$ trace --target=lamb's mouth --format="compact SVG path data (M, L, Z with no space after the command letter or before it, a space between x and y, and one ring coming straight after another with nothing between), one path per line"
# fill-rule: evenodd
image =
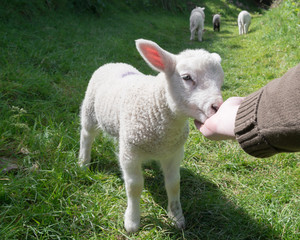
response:
M204 124L202 122L195 119L194 122L195 125L198 130L200 130L200 127Z

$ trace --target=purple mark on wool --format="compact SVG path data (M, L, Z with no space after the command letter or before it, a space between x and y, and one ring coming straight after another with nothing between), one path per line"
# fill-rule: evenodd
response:
M133 72L127 72L121 75L123 76L121 76L122 78L126 77L130 75L134 75L139 73Z

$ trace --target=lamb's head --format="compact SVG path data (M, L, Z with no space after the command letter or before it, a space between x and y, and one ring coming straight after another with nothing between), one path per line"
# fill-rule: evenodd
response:
M160 48L156 43L145 40L137 40L136 43L138 50L148 64L154 69L165 74L167 90L169 104L174 111L184 116L194 118L197 127L216 112L222 103L221 87L223 83L224 75L221 65L221 57L216 53L210 53L202 49L194 50L185 50L178 55L174 55Z
M173 86L174 95L173 100L182 103L176 105L181 108L179 110L188 116L194 118L197 126L205 121L209 117L216 113L216 112L222 103L221 87L223 83L224 75L221 65L221 57L216 53L210 53L201 49L196 50L187 50L176 56L176 71L177 75L171 77L171 82L177 82Z
M204 12L205 8L203 7L197 7L197 6L192 10L191 14L195 12L197 12L201 14L203 18L204 20L205 18L205 13Z

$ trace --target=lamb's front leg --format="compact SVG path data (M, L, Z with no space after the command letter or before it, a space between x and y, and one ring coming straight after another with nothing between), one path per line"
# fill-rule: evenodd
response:
M167 160L161 161L161 164L164 175L165 181L165 185L168 197L168 214L171 219L175 221L176 224L179 229L183 229L185 226L185 220L182 211L180 200L180 163L183 158L184 151L183 148L172 158Z
M127 198L127 208L124 217L124 226L127 232L131 233L135 232L139 229L140 221L140 198L142 191L144 183L144 179L143 179L141 167L141 163L138 159L134 159L132 156L120 152L120 163L122 170L125 183Z

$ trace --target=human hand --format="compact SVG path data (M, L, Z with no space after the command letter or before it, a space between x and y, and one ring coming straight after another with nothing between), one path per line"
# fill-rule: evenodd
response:
M235 120L238 109L240 105L244 99L243 97L232 97L228 99L220 106L220 107L216 114L206 120L204 124L199 128L199 131L206 137L211 140L218 140L235 139L234 129L235 127Z

